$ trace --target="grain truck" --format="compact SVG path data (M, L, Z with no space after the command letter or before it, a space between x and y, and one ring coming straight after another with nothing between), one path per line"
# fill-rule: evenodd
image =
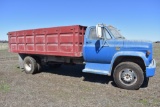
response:
M149 77L155 76L156 67L156 63L153 57L153 46L152 42L142 41L138 41L128 40L123 37L115 27L111 26L107 26L104 24L98 24L95 26L84 26L80 25L64 26L57 27L43 28L16 31L8 32L9 48L10 52L18 53L19 59L19 64L21 69L22 67L27 74L33 74L39 71L43 64L52 65L55 67L59 67L63 64L84 64L85 68L81 72L90 73L103 75L113 76L114 81L118 87L131 90L139 89L143 83L149 80Z

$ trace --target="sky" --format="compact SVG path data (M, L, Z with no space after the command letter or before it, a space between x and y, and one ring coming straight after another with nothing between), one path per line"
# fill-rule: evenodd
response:
M8 40L7 32L11 31L22 30L26 29L39 28L59 26L76 25L94 26L99 23L104 23L107 25L112 25L119 29L122 35L128 39L141 40L160 41L160 0L0 0L0 40Z

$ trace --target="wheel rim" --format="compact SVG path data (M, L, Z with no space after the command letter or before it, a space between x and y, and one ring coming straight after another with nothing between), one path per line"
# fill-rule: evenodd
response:
M30 72L28 71L31 71L31 66L32 66L30 61L28 61L24 64L26 71Z
M136 83L137 79L137 75L134 70L130 69L124 69L120 71L119 76L121 83L123 83L125 85L130 86Z

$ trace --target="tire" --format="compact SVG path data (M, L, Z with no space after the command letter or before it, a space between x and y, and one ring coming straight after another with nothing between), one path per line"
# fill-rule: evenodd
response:
M37 72L35 73L39 72L38 73L42 71L43 67L40 59L36 58L35 61L36 59L37 67Z
M36 61L33 57L27 56L26 58L25 56L24 63L24 69L26 74L33 74L37 72L40 67L40 65L38 65ZM38 67L39 67L39 68L38 69Z
M39 62L37 62L37 72L41 72L42 70L42 64Z
M141 88L139 87L143 84L144 78L144 74L140 66L135 63L131 62L123 62L118 65L116 67L113 74L114 81L120 89L121 88L131 90L135 90Z

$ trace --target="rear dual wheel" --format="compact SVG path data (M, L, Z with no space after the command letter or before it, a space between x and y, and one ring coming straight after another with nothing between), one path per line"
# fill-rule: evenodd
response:
M33 74L38 72L39 70L40 72L41 66L40 62L35 60L33 57L28 56L24 58L24 69L26 74Z
M114 76L114 80L118 87L125 89L133 90L138 89L139 89L142 84L143 84L144 78L144 74L140 66L135 63L131 62L123 62L118 65L117 66L114 71L113 78Z

